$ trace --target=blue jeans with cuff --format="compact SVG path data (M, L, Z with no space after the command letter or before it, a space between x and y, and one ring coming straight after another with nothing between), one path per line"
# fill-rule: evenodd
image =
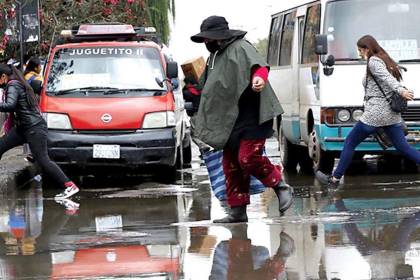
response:
M355 149L358 145L362 142L370 135L374 133L378 127L370 126L359 121L358 121L354 127L346 138L343 151L341 153L339 162L337 167L333 173L333 177L340 179L344 175L345 171L351 163ZM405 137L401 122L393 125L382 127L392 142L392 143L396 150L409 159L415 162L419 165L420 163L420 152L415 149L409 145L405 138Z

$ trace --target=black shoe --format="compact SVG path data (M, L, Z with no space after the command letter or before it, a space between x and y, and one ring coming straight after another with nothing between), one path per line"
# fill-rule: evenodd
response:
M339 181L333 179L333 176L331 175L326 174L318 170L315 174L316 179L322 184L327 187L334 188L338 188L339 184Z
M282 214L292 205L294 198L293 196L294 194L293 188L289 185L282 179L278 185L274 188L274 192L276 193L279 203L279 210L280 214Z
M229 214L225 217L221 219L219 219L213 220L213 223L233 223L248 222L248 219L246 211L246 205L242 206L233 207L229 210Z

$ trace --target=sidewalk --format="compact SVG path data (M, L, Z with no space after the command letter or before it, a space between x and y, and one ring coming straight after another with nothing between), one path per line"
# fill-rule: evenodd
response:
M16 187L25 183L28 181L36 174L37 168L35 165L25 161L21 146L11 150L4 154L0 162L0 192L4 192L11 188Z

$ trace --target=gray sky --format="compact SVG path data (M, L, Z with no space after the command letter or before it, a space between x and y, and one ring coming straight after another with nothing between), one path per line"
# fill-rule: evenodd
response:
M206 58L208 53L203 44L193 43L190 39L191 36L199 32L201 23L206 17L213 15L218 15L223 16L228 20L230 29L240 29L248 32L246 38L252 42L268 37L270 23L271 19L271 15L279 11L286 1L290 3L295 0L176 0L176 17L174 26L172 28L170 47L175 59L181 64L188 59L202 55Z

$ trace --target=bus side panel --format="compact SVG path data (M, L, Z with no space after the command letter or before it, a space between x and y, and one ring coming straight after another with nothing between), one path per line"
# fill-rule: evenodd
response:
M293 68L289 67L273 67L270 71L270 76L269 80L284 110L284 114L282 116L282 125L285 137L293 143L299 143L300 139L299 117L298 110L298 95L293 94L293 84L295 80Z

